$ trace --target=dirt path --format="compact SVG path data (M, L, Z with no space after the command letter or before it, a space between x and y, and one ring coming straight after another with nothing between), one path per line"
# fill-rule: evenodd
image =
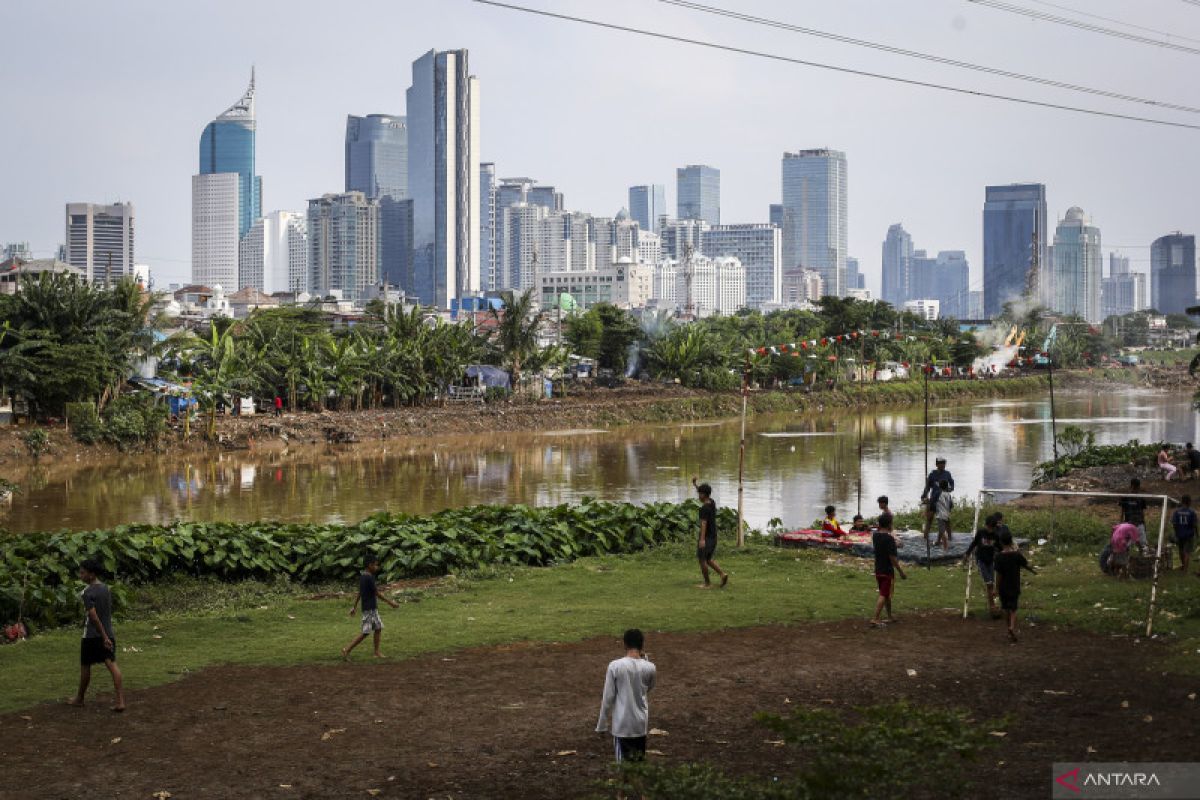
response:
M615 639L566 644L518 645L393 662L284 668L227 667L207 670L171 685L132 693L128 714L112 716L101 697L84 710L48 705L0 717L3 796L16 798L147 797L164 790L174 798L321 798L369 796L415 798L558 798L586 796L606 774L612 750L608 739L593 732L605 663L621 651ZM1039 627L1028 628L1020 645L1004 644L1000 622L958 620L946 613L912 617L884 631L869 631L861 621L690 634L649 634L648 648L659 669L659 687L652 697L652 725L668 732L650 742L667 762L713 758L741 773L785 774L794 764L750 718L758 710L784 711L791 704L845 707L898 698L970 708L982 720L1009 713L1015 717L998 749L975 769L981 779L979 797L1016 798L1049 796L1051 762L1079 760L1188 760L1200 744L1198 704L1187 696L1200 690L1200 678L1169 676L1157 668L1157 645Z

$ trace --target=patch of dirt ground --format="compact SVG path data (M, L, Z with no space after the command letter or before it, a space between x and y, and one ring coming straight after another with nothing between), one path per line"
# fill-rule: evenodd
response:
M611 740L593 732L606 662L622 653L616 640L595 639L579 643L512 645L397 661L293 667L224 667L208 669L169 685L133 692L125 716L108 712L103 670L93 680L103 692L84 710L49 704L0 717L3 796L17 798L149 798L165 790L173 798L331 798L372 796L414 798L565 798L589 796L609 772ZM973 798L1040 798L1050 796L1052 762L1094 760L1167 761L1196 759L1200 730L1196 700L1200 679L1164 673L1159 644L1026 625L1020 645L1006 644L1003 623L939 613L910 616L884 630L869 630L862 620L683 634L648 634L648 650L659 669L659 685L651 697L651 723L667 735L650 737L663 762L711 759L743 774L779 775L796 767L790 753L751 720L756 710L783 711L796 704L840 708L905 698L918 703L968 708L980 720L1013 715L996 749L970 770L980 781ZM916 794L939 797L931 785Z

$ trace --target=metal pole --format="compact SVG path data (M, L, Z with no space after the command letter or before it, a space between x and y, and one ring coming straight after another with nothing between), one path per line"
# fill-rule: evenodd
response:
M1152 632L1153 621L1162 556L1164 535L1168 509L1168 498L1164 496L1160 520L1155 562L1153 568L1152 586L1146 626L1146 637L1151 636Z
M749 371L749 357L747 356L743 372L742 389L741 432L739 452L738 493L738 517L737 546L740 548L744 546L744 477L746 438L746 425Z
M968 557L968 567L963 609L963 619L968 619L969 600L971 588L972 562ZM971 532L973 537L978 530L979 520L981 510L985 495L982 489L978 494L974 517L973 526Z
M1056 414L1053 383L1053 361L1047 353L1048 369L1049 389L1052 432L1052 437L1054 468L1054 473L1056 480L1059 476L1056 418Z
M928 385L929 375L929 366L923 366L924 385L924 464L926 480L928 483L929 429L929 389ZM929 537L931 530L933 509L928 507L928 497L926 501L925 518L923 533L927 549L927 560L926 564L927 570L931 568L931 546Z
M858 410L858 444L857 449L858 465L857 514L861 515L862 509L862 472L863 450L862 434L863 416L863 393L865 378L864 368L865 348L865 341L860 334L860 358L857 366L859 387Z

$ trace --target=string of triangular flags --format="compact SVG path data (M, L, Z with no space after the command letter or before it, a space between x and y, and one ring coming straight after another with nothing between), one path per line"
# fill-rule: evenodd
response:
M813 339L783 344L748 349L748 355L772 356L789 355L799 357L800 352L846 343L852 343L860 340L903 341L944 341L952 344L955 339L936 335L915 335L885 330L856 330L850 332Z

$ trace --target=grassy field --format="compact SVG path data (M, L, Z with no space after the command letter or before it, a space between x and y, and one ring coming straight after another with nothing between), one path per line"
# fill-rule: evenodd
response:
M385 622L384 653L391 658L516 641L568 641L603 635L617 636L626 627L639 626L649 631L683 631L867 617L873 609L875 587L868 561L830 556L827 552L778 549L759 542L739 552L725 546L717 560L733 574L727 590L700 591L691 548L671 545L635 555L588 558L561 566L493 571L484 575L448 577L427 588L402 590L396 596L400 609L380 608ZM141 595L125 618L115 622L121 663L130 690L160 684L212 664L290 664L332 662L357 629L357 619L347 615L354 598L305 599L312 587L186 581L153 587ZM1044 574L1027 579L1023 616L1040 624L1065 624L1113 634L1139 635L1145 623L1148 582L1117 583L1100 575L1093 556L1057 556L1045 551L1031 556ZM78 628L46 632L23 644L0 647L0 672L5 678L0 712L67 697L77 679ZM1172 668L1200 674L1200 580L1176 573L1165 577L1156 629L1168 642ZM913 568L897 588L896 611L962 609L965 572L958 567ZM365 666L370 660L369 644L354 654ZM102 671L93 682L103 692L111 686ZM973 613L984 609L976 580Z
M1178 360L1185 365L1189 364L1196 354L1200 352L1200 348L1186 348L1186 349L1166 351L1154 351L1148 350L1137 353L1141 363L1150 364L1165 364L1169 366L1174 366Z

